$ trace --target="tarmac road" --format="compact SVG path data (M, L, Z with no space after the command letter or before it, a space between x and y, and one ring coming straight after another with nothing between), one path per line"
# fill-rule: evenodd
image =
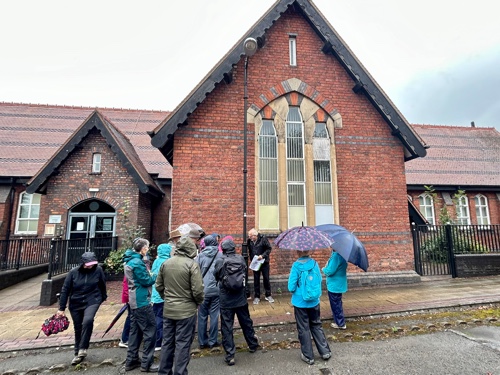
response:
M222 354L212 355L192 359L189 366L189 374L252 375L294 374L339 375L386 375L391 374L418 375L422 374L457 375L500 374L500 326L479 326L460 329L451 329L440 332L375 341L331 343L333 356L328 362L316 358L316 362L312 367L300 361L300 349L264 350L251 354L244 350L235 354L236 366L230 367L224 364ZM60 373L79 373L78 368L69 366L72 356L72 350L68 348L61 349L52 348L39 350L4 353L0 358L0 374L30 374L45 373L54 365L58 366ZM114 348L92 348L86 361L87 365L80 368L87 374L123 374L122 363L125 357L125 349ZM142 373L137 369L126 374L137 374Z

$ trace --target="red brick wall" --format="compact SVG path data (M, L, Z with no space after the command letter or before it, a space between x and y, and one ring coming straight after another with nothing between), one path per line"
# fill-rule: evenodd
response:
M332 102L343 118L343 129L336 129L335 138L337 156L340 223L356 233L368 250L372 271L413 270L412 238L409 229L402 145L390 132L389 127L365 97L352 92L354 83L335 58L320 52L323 44L301 15L287 13L275 23L266 35L266 45L250 58L248 73L249 104L257 101L260 94L283 81L294 77L313 87ZM239 245L242 236L243 92L243 59L238 64L231 84L220 83L189 118L189 125L176 131L174 153L172 227L191 221L200 223L208 234L213 231L234 236ZM254 148L248 147L248 219L247 230L255 226ZM273 250L272 274L287 274L292 260L290 254L277 250ZM289 33L297 33L297 67L289 67L288 43ZM320 258L320 264L324 264L330 253L317 253L313 256ZM253 133L248 139L248 145L254 145Z

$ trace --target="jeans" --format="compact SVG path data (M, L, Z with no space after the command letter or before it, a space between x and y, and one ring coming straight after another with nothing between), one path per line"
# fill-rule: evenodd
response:
M222 344L226 353L225 360L228 361L234 357L236 350L233 333L234 319L235 313L244 335L247 344L250 349L256 349L259 345L253 326L253 322L250 317L248 306L248 303L243 306L234 308L221 308L221 322Z
M312 308L299 308L294 306L294 310L299 340L301 347L302 354L309 359L314 359L314 355L311 337L312 336L318 351L321 356L325 355L331 352L322 327L322 323L320 317L320 304Z
M193 316L180 320L176 320L164 317L163 339L158 374L163 375L185 375L189 373L187 369L190 359L190 350L194 337L197 317L195 313Z
M260 271L253 271L254 277L254 297L259 299L261 294L260 289L260 276L262 273L263 279L263 283L266 297L271 296L271 292L270 275L269 277L270 271L270 265L268 262L264 262L261 266Z
M328 295L333 317L335 322L339 327L343 327L345 325L345 321L343 309L342 298L342 294L340 293L336 293L328 292Z
M208 346L212 346L217 344L219 313L220 315L220 299L218 295L213 296L205 296L203 303L200 305L198 313L198 339L199 345ZM209 333L207 336L207 323L210 316L210 324Z
M163 314L164 302L160 303L154 303L153 306L153 310L155 315L156 325L156 342L155 347L161 347L162 343L163 333Z
M154 353L156 338L156 324L152 306L147 306L135 309L131 309L131 324L126 361L126 365L130 365L139 362L139 348L142 341L143 341L143 345L141 365L141 369L148 369L153 364L154 358Z
M75 343L74 347L75 355L77 355L80 349L88 349L89 347L90 340L93 330L93 325L95 316L101 304L93 304L82 309L74 310L70 309L70 313L73 321L74 330L75 334Z
M128 343L129 338L130 334L130 313L131 315L130 308L130 307L127 303L127 317L125 321L122 333L121 340L122 343Z

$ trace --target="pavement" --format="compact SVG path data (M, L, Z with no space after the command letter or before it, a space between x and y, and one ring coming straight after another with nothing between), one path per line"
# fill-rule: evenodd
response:
M500 276L468 278L429 277L422 278L422 282L408 285L395 285L380 287L367 287L351 289L343 296L344 310L348 325L350 319L369 316L383 315L425 310L473 306L500 302ZM57 304L47 307L39 306L42 281L46 278L44 274L0 291L0 352L7 352L23 350L72 346L74 337L72 326L66 331L47 337L42 332L39 339L35 339L43 322L58 310ZM113 342L118 343L125 320L123 316L104 336L105 331L121 307L121 281L107 282L109 299L99 308L95 321L91 343ZM275 303L269 303L263 299L258 306L249 301L249 309L255 327L290 324L295 322L289 294L274 294ZM324 292L321 301L322 320L328 321L332 319L327 293Z

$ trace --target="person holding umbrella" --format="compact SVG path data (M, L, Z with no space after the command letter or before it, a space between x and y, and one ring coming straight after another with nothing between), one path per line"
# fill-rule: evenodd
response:
M345 330L346 328L342 300L342 294L346 292L348 288L347 277L347 263L345 259L333 249L330 257L326 265L322 270L326 277L326 282L330 306L332 311L332 315L334 320L331 324L332 328Z
M132 245L133 249L128 249L124 254L123 259L125 264L124 269L128 284L131 326L125 365L125 371L130 371L140 367L142 372L157 372L159 367L153 364L156 338L156 326L155 317L150 299L152 286L155 282L156 278L156 274L150 274L143 260L143 258L149 250L149 241L143 238L136 238ZM142 340L143 342L142 360L139 360L139 348Z
M87 351L92 333L94 320L96 314L102 302L106 300L107 296L104 272L98 264L97 258L93 252L84 252L81 257L81 265L70 270L64 282L60 295L58 316L64 316L64 312L69 299L69 309L73 322L75 337L74 351L75 356L70 364L74 365L80 364L87 355Z

